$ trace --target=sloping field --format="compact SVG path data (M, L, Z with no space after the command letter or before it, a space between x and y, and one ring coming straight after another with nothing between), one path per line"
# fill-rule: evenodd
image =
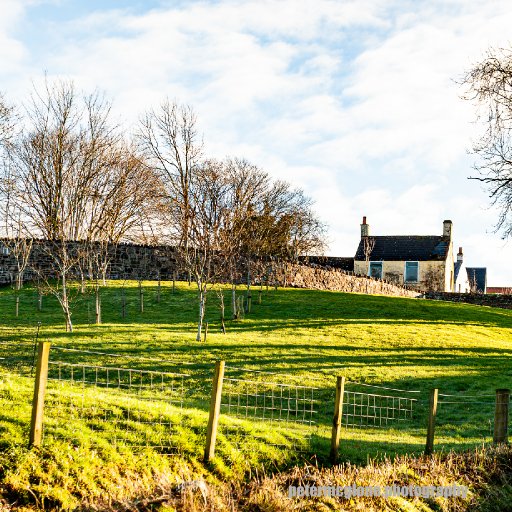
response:
M440 389L435 450L472 448L492 441L495 389L512 387L512 311L443 302L292 289L252 290L252 309L243 319L227 322L227 334L221 334L218 291L211 290L207 314L208 334L205 341L195 342L196 295L194 288L180 282L174 291L169 283L143 283L144 312L140 313L140 292L136 283L110 282L102 291L102 325L94 325L94 295L78 295L73 312L74 333L65 334L63 317L54 298L44 296L42 311L37 310L37 290L27 286L21 293L19 316L15 316L15 299L12 289L0 289L0 434L0 473L5 502L71 509L85 502L121 507L122 502L195 479L241 482L259 472L280 469L307 461L327 465L337 375L346 377L339 460L360 463L371 457L381 458L407 453L420 454L424 447L429 393L432 388ZM43 446L40 452L26 450L33 380L34 342L39 321L39 338L52 342ZM227 361L216 458L206 467L202 464L212 376L216 360ZM230 291L225 289L226 316L230 318Z

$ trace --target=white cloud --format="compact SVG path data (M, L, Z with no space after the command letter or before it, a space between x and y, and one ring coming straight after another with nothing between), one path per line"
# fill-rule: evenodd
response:
M26 55L24 45L12 35L13 29L22 18L24 11L24 2L13 0L2 0L0 19L0 61L1 65L0 76L19 72L21 63Z
M512 275L499 261L512 255L495 234L485 234L492 226L497 213L479 208L487 200L476 184L465 182L472 162L465 153L475 132L473 107L460 99L461 90L453 81L491 46L508 45L512 15L507 1L491 0L486 2L467 0L410 2L394 0L263 0L203 2L186 2L177 7L164 7L136 15L128 9L99 10L84 18L41 24L46 46L30 49L33 66L28 72L26 51L10 32L25 12L18 1L3 0L8 7L0 25L0 46L9 50L0 49L0 75L18 95L22 84L48 70L50 76L62 75L74 78L79 86L89 89L98 86L114 99L115 111L131 124L140 113L168 96L193 105L199 116L200 128L205 132L206 150L214 156L239 155L306 189L317 200L317 210L331 226L331 253L352 255L358 240L360 217L367 214L374 229L383 234L438 233L444 217L453 217L460 245L468 245L467 257L481 260L479 265L492 264L498 284L511 284Z

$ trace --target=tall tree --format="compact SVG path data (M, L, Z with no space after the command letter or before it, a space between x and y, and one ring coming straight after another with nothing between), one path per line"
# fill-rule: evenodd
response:
M497 50L491 49L482 61L476 64L470 71L466 73L461 82L465 89L464 99L475 102L479 110L478 117L485 124L485 131L479 140L473 145L473 151L480 158L475 166L479 176L471 177L484 183L489 193L491 203L499 208L499 215L495 230L502 231L504 239L512 235L512 50L508 49Z
M146 161L159 176L163 185L168 203L168 210L172 213L173 225L167 225L165 231L175 245L186 250L189 245L190 222L191 206L190 189L194 171L201 162L202 152L202 144L198 140L196 124L196 115L191 107L164 100L159 109L149 111L142 117L137 135L137 141Z
M71 82L46 82L43 90L35 92L26 110L25 128L15 145L11 178L13 186L13 200L21 214L23 225L32 238L42 238L47 241L38 248L45 251L53 270L39 269L41 279L48 291L59 300L65 317L67 330L72 330L69 281L78 277L87 261L98 261L98 247L103 251L112 242L119 242L138 221L145 205L153 194L151 172L124 143L121 133L110 121L110 104L98 93L79 95ZM103 258L109 253L102 253Z

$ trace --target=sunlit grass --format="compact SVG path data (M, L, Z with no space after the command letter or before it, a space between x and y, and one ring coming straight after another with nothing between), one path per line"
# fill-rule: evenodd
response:
M111 282L101 291L103 324L94 326L94 295L79 296L73 309L74 333L65 333L63 316L54 298L45 296L41 313L37 310L37 290L27 285L22 292L19 318L14 317L14 292L8 288L0 289L0 329L1 367L7 368L0 375L2 404L11 404L0 411L0 429L6 479L15 489L22 488L34 456L22 449L27 441L32 379L17 375L16 371L30 372L37 322L41 322L39 338L52 342L51 361L184 373L191 373L190 387L197 393L182 407L154 404L119 392L94 389L83 393L86 410L98 405L118 416L136 410L146 419L165 417L176 426L169 457L153 447L164 434L156 419L143 424L136 421L117 438L98 409L96 416L60 421L58 407L48 409L43 457L51 465L47 476L38 477L53 493L68 492L70 504L77 495L90 496L127 474L138 475L147 486L155 472L178 474L175 466L182 463L180 471L205 474L202 458L210 385L215 360L225 359L227 377L313 386L322 406L315 426L287 426L221 416L216 462L209 468L222 478L238 478L262 465L283 467L306 456L305 451L315 452L319 461L327 461L336 375L344 375L347 380L413 391L419 401L414 422L380 428L343 429L340 458L363 463L369 457L421 452L425 442L425 413L430 389L437 386L443 394L480 397L457 405L440 402L436 440L437 449L464 448L490 442L494 389L512 387L512 311L432 301L293 289L263 290L259 305L257 289L253 290L252 310L243 320L227 321L227 334L221 334L217 292L210 292L206 318L209 327L206 341L195 342L196 291L183 282L173 292L171 283L163 282L158 303L156 282L144 282L144 313L139 312L139 291L137 282ZM59 478L69 456L70 471L78 474L80 465L86 464L84 482ZM100 485L95 480L100 467L113 474ZM230 290L224 289L227 319L230 315ZM126 299L126 318L122 317L122 286ZM62 398L64 410L74 400ZM14 477L14 466L25 468ZM61 504L64 498L52 497Z

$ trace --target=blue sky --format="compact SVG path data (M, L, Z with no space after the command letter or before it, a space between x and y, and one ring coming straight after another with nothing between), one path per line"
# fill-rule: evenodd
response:
M12 102L23 100L43 76L72 78L79 87L89 91L98 86L113 100L115 117L129 129L134 127L140 114L168 97L195 107L207 154L217 157L244 156L273 175L302 187L315 199L317 211L329 226L330 254L354 255L359 237L359 223L366 214L373 234L441 234L443 219L454 221L454 245L463 247L467 265L489 267L488 285L512 285L512 242L504 241L492 231L498 213L488 206L487 194L477 182L468 180L475 158L467 152L482 127L475 123L476 107L460 99L462 91L455 81L491 47L509 47L512 10L509 1L442 0L417 1L369 0L263 0L199 2L145 1L0 0L0 88Z

